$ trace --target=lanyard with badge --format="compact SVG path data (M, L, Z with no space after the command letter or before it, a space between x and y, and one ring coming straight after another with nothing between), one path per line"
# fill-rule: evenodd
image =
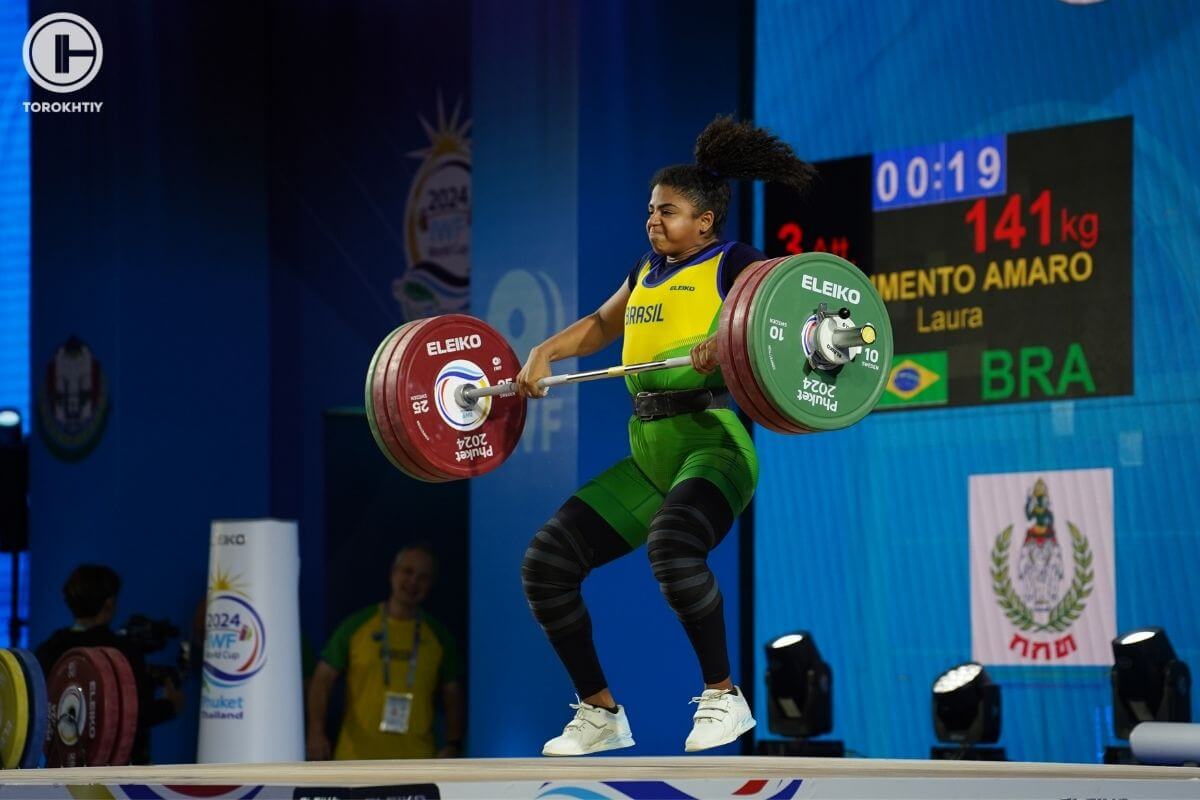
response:
M413 687L417 668L420 640L421 619L419 612L414 620L414 631L404 692L392 692L390 684L390 670L391 652L388 642L388 619L385 606L381 605L381 655L385 693L379 730L386 733L403 734L408 732L413 699Z

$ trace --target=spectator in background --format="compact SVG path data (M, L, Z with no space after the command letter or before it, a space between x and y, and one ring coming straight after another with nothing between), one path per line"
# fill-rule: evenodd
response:
M390 575L391 595L385 602L369 606L347 618L334 633L321 655L309 685L307 712L307 751L309 760L336 760L451 757L462 756L465 698L461 681L461 664L456 645L444 627L420 608L436 578L436 558L430 546L416 543L401 550L394 559ZM344 671L346 679L345 714L333 749L324 729L328 702L334 682ZM435 700L439 690L444 708L446 741L440 749L435 747L433 728Z
M58 659L69 650L76 647L114 647L123 653L129 662L136 680L139 703L138 723L131 758L132 764L148 764L150 755L150 727L175 718L183 707L184 696L168 678L162 685L164 697L156 698L156 686L147 669L144 655L139 648L113 631L110 625L115 615L117 600L122 583L116 572L107 566L85 564L78 567L71 573L63 587L64 599L74 618L73 626L57 630L36 648L35 655L48 676Z

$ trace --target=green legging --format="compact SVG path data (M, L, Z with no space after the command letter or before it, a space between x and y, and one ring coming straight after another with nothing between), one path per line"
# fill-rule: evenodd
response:
M652 519L673 487L691 478L701 478L714 485L725 499L735 517L743 511L751 500L758 477L758 462L751 437L731 409L720 409L644 422L632 416L628 424L631 455L590 480L575 495L596 511L635 549L645 543Z

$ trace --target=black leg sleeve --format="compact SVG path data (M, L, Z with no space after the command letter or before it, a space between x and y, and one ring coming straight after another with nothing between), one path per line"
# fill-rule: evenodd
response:
M580 697L586 698L606 688L607 684L593 643L591 620L581 594L581 582L593 569L629 552L631 547L597 512L576 497L571 497L536 534L526 550L521 569L524 592L533 615L543 629L571 678Z
M705 684L718 683L731 675L727 646L722 597L714 576L707 564L707 556L726 535L735 517L727 502L716 486L700 477L683 482L670 491L651 524L647 544L647 554L662 593L683 624L699 660Z

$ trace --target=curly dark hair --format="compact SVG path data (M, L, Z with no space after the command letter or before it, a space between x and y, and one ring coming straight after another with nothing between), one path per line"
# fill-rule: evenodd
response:
M116 598L121 588L121 580L118 574L108 566L92 564L83 564L74 569L63 586L64 599L75 618L89 618L97 616L110 598Z
M797 157L791 146L774 135L745 121L738 121L730 116L717 116L698 136L694 149L695 163L674 165L660 169L652 178L649 188L659 185L670 186L684 195L699 211L712 210L714 214L713 233L720 233L725 222L731 195L729 179L757 179L781 183L802 191L811 184L816 175L815 167Z

